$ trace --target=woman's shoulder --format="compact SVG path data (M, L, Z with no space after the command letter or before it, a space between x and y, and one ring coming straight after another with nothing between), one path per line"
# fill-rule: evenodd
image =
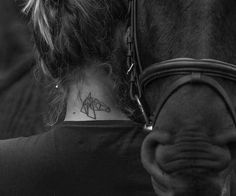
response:
M140 193L139 183L143 184L148 190L152 190L149 184L149 176L147 175L142 167L140 160L140 148L145 135L142 129L142 126L131 121L94 121L92 122L65 122L55 128L56 147L60 166L63 176L60 182L67 186L66 190L72 190L83 195L94 195L95 192L102 195L124 195L124 191L132 193L136 192ZM132 187L135 186L134 190L127 190L126 187Z
M98 142L98 141L102 142L106 142L113 141L116 137L118 142L122 138L126 138L126 140L134 135L138 138L143 138L146 134L143 132L142 125L129 120L112 120L108 121L65 121L60 124L55 126L52 131L55 138L56 144L62 147L67 148L68 146L77 145L81 146L81 144L85 145L89 143L93 143L94 144ZM82 148L77 148L80 149Z
M119 158L119 155L124 156L135 151L139 153L142 142L146 135L146 134L143 130L142 125L136 123L132 121L85 121L83 122L64 122L54 127L52 131L53 131L55 147L57 153L58 159L63 163L72 163L68 161L73 160L72 162L78 162L77 164L82 164L81 161L85 162L89 160L88 156L93 157L97 156L98 160L100 155L105 156L105 155L114 154Z

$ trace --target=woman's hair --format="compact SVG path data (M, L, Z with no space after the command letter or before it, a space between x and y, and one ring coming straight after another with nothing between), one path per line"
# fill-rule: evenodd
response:
M71 72L79 66L83 66L88 60L95 59L104 62L108 60L114 49L114 34L118 24L125 21L127 11L125 5L119 0L29 0L23 11L31 14L34 28L34 33L36 45L39 56L39 61L41 66L45 73L52 75L55 78L62 77Z
M89 66L89 62L93 61L111 64L113 75L111 76L116 83L121 83L120 76L124 73L121 69L121 64L126 59L121 59L117 56L125 56L123 42L123 35L121 35L125 30L126 26L127 6L122 0L28 0L24 9L25 12L31 15L36 46L36 51L38 58L38 62L44 74L52 78L56 83L60 82L58 89L52 93L52 99L51 124L55 124L63 110L65 101L67 97L68 89L66 85L75 79L81 78L84 69ZM121 89L116 91L120 94Z

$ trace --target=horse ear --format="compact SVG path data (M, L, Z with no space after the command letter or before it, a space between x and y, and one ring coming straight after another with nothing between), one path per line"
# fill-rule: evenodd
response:
M154 131L148 135L144 140L141 151L141 157L142 163L144 167L151 176L153 188L158 196L172 196L173 194L171 187L170 180L167 174L161 170L161 169L156 160L156 150L159 143L158 135L157 131Z
M34 0L28 0L24 8L23 7L23 12L27 14L30 14L33 22L34 28L38 28L41 35L44 40L48 45L51 49L53 49L53 45L52 36L50 32L50 22L49 24L50 18L50 17L52 17L51 11L52 13L52 9L49 9L50 1Z

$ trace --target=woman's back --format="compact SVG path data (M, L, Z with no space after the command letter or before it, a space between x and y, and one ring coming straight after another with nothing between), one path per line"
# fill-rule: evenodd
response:
M139 156L141 143L146 134L142 130L142 126L131 121L89 121L87 122L65 122L46 133L40 135L27 138L21 138L0 142L0 171L1 175L0 184L0 193L10 195L18 194L16 195L76 195L91 196L95 195L140 196L154 196L149 177L142 167Z

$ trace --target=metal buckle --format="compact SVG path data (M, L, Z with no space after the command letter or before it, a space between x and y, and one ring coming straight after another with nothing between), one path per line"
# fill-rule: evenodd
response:
M154 131L153 130L153 125L152 124L148 125L145 124L144 126L144 130L150 132Z
M147 131L152 131L153 129L153 128L152 124L147 115L141 102L138 96L136 95L135 94L135 98L142 113L145 120L144 130L145 129Z

